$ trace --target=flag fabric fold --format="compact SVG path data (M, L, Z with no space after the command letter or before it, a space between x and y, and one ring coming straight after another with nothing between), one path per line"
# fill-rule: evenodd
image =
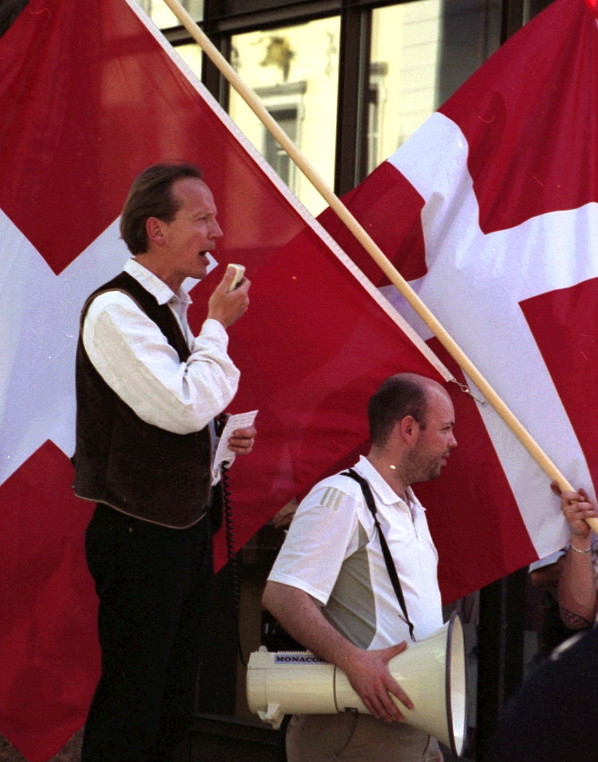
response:
M147 165L169 158L184 158L199 163L215 196L225 237L215 253L219 265L193 294L192 322L197 329L205 314L206 299L229 261L245 264L252 283L250 311L231 329L231 353L242 372L241 389L229 412L258 409L258 439L252 456L238 459L230 473L237 548L291 498L304 492L320 477L346 465L365 444L365 402L383 377L405 369L442 379L447 373L421 341L418 349L397 314L311 218L307 216L143 15L135 0L31 0L0 40L0 86L2 173L0 188L0 314L2 318L0 384L0 508L4 525L0 541L0 730L30 762L44 762L82 725L98 671L94 591L83 560L84 529L93 507L72 497L70 456L74 447L74 358L79 310L87 294L119 271L128 255L118 237L117 217L132 179ZM221 537L218 541L219 564L225 561Z
M598 25L583 0L557 0L503 45L421 128L344 200L436 317L569 481L593 493L598 470L598 415L592 391L598 384L598 329L593 317L598 297L598 69ZM440 481L418 487L440 554L440 573L444 597L451 600L561 548L568 535L548 478L488 405L472 405L457 397L457 450ZM320 221L426 340L430 333L393 287L367 261L367 256L328 209ZM453 367L435 340L430 340L440 358Z

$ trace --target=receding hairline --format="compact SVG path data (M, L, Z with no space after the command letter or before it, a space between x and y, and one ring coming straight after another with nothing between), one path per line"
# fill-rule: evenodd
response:
M444 386L436 380L426 376L411 372L404 372L402 373L395 374L387 379L382 383L392 382L393 380L410 382L424 392L427 402L429 393L435 389L450 399L450 396Z
M170 191L173 197L178 201L182 201L180 194L180 186L185 185L195 184L199 183L204 190L209 194L210 201L215 204L214 195L210 187L203 177L187 176L180 177L173 180L170 185Z
M427 418L430 406L436 396L436 399L440 398L449 405L453 412L452 413L451 423L454 423L455 414L454 413L454 406L450 395L445 387L438 382L432 379L426 378L421 387L424 393L425 403L425 417Z
M444 387L436 380L426 376L412 372L401 372L389 377L387 380L400 379L408 380L421 386L435 386L444 389Z

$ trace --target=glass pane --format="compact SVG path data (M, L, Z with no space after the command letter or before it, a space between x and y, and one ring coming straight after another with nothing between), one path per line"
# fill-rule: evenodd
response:
M138 0L141 6L159 28L168 28L181 25L179 21L162 0ZM180 4L184 7L197 22L203 20L203 0L179 0Z
M182 44L175 47L176 52L180 55L196 77L201 80L202 68L202 51L200 46L195 43Z
M338 81L340 22L338 16L295 26L237 35L232 38L232 62L245 83L255 90L264 105L331 188L334 180L335 143ZM318 214L326 205L319 195L278 145L240 97L233 90L230 100L230 114L240 128L312 214Z
M525 23L535 16L551 4L555 0L525 0L524 7L524 11L526 16L524 19Z
M373 11L372 46L368 100L368 172L373 169L396 150L486 59L499 46L501 0L419 0Z

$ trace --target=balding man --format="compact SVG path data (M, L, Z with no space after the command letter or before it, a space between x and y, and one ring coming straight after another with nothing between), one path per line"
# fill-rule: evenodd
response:
M442 626L441 600L437 579L437 553L430 535L424 509L411 490L411 484L437 478L455 445L453 404L444 388L435 381L413 374L398 374L384 381L369 401L370 451L348 472L339 473L318 483L301 503L267 583L262 602L293 637L311 651L342 669L372 716L349 713L333 715L305 715L293 717L287 733L288 762L328 762L334 760L405 762L442 760L436 739L401 722L402 715L391 695L411 709L412 702L389 672L388 661L404 650L412 627L414 639L424 638ZM400 604L383 556L382 543L387 543L400 583L404 601ZM372 508L376 513L383 539L376 528Z

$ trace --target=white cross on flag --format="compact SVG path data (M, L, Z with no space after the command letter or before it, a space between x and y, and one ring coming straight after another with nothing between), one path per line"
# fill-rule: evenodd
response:
M258 409L259 438L250 457L239 458L230 472L237 548L291 498L304 492L322 475L351 464L367 437L366 401L383 377L405 369L442 379L445 371L417 336L418 349L400 327L400 317L294 200L143 15L135 0L31 0L0 40L0 144L2 152L0 194L0 423L0 731L32 762L42 762L52 756L83 722L99 668L95 628L95 598L83 556L83 536L92 506L72 497L70 456L74 446L74 359L79 310L88 293L119 271L128 255L118 236L117 217L132 179L147 165L169 158L185 158L201 165L213 190L225 236L215 252L220 265L193 294L196 301L191 319L196 328L205 316L205 299L221 276L223 262L243 263L252 282L250 311L231 329L230 352L241 370L242 384L230 413ZM225 559L219 540L219 564Z
M570 482L592 492L598 472L598 93L598 25L584 0L557 0L499 49L396 153L343 199L445 328ZM425 505L439 552L443 594L450 600L561 548L567 535L556 498L545 475L489 406L475 408L468 399L456 397L458 449L440 480L416 488ZM321 218L327 229L427 340L430 333L328 210ZM459 375L436 340L430 341L433 350Z

